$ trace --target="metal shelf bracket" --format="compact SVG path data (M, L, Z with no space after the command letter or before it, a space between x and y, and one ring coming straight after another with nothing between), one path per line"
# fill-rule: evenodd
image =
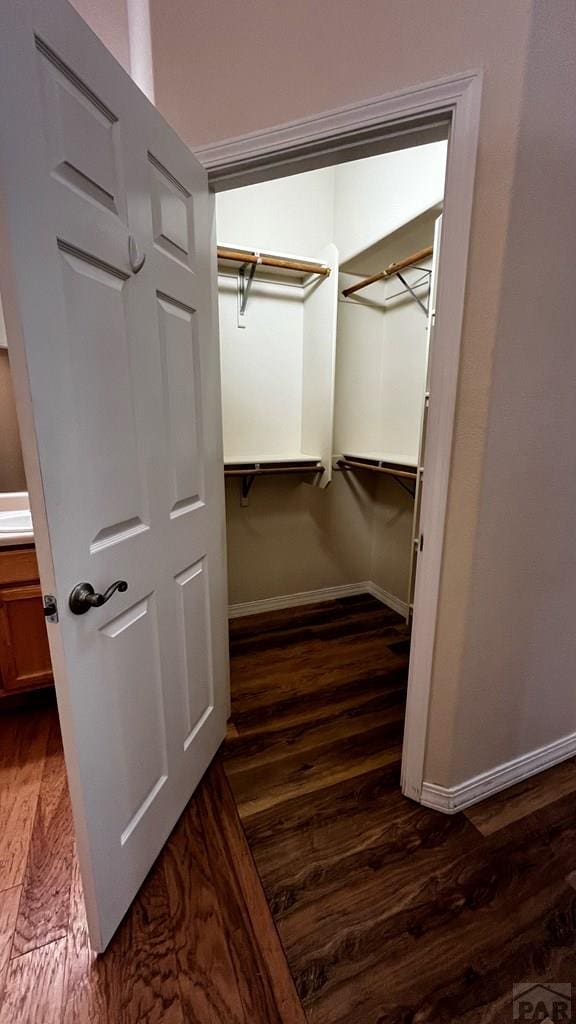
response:
M245 319L249 295L257 267L257 263L245 263L239 268L237 281L238 281L237 295L238 303L238 328L246 328Z

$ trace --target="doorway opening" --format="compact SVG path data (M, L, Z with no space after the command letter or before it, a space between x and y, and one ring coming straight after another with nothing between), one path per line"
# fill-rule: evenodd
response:
M231 670L231 716L224 754L226 771L275 915L286 920L287 943L292 942L292 910L298 913L298 877L302 871L299 823L305 823L311 848L325 840L322 824L315 825L319 802L326 818L362 786L399 787L417 565L422 545L421 511L424 489L431 360L448 141L447 137L225 191L216 194L219 317L227 532ZM291 891L294 907L285 905Z

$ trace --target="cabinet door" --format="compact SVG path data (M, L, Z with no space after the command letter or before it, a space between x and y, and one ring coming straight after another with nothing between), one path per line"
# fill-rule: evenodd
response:
M0 661L2 686L5 693L27 690L48 684L53 682L50 656L40 588L37 583L0 587Z

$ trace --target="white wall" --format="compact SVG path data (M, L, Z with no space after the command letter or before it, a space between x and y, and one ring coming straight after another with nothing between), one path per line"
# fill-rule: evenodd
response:
M225 457L230 460L236 457L294 454L301 452L303 340L303 302L301 289L258 282L253 283L246 312L244 328L239 328L237 321L237 291L236 278L219 276L219 306L224 442Z
M373 286L347 301L341 295L338 307L337 362L335 414L335 452L383 457L387 455L415 462L418 454L421 414L425 388L427 356L426 342L427 317L410 295L396 295L404 286L395 278ZM340 274L340 291L357 278ZM422 276L417 270L408 270L405 275L412 283ZM376 266L368 268L367 274L374 272ZM428 259L421 266L431 266Z
M372 307L359 302L347 302L340 297L338 309L336 365L335 414L334 449L336 453L366 453L379 448L382 402L381 382L382 374L382 353L384 341L384 313L380 307ZM341 287L350 282L347 277L340 275Z
M402 288L401 282L394 278L386 282L387 296L397 296L388 299L384 316L384 328L381 387L381 428L382 446L387 450L413 459L417 459L420 436L421 415L425 393L427 362L427 316L410 295L396 295ZM418 270L406 270L406 279L413 283L420 277ZM423 261L422 266L431 266L431 261ZM421 295L426 299L426 289Z
M217 194L216 201L218 242L246 248L279 251L296 256L314 258L325 245L334 240L334 190L335 172L333 168L326 168L307 173Z
M447 148L447 142L443 141L407 149L341 165L336 172L335 209L335 242L340 252L342 264L388 235L423 211L441 201L443 196Z

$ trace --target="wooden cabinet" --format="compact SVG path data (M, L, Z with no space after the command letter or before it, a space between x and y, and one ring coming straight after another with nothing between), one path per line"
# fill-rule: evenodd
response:
M53 679L46 627L44 617L36 556L33 547L0 548L0 699L19 693L28 692L53 684Z

